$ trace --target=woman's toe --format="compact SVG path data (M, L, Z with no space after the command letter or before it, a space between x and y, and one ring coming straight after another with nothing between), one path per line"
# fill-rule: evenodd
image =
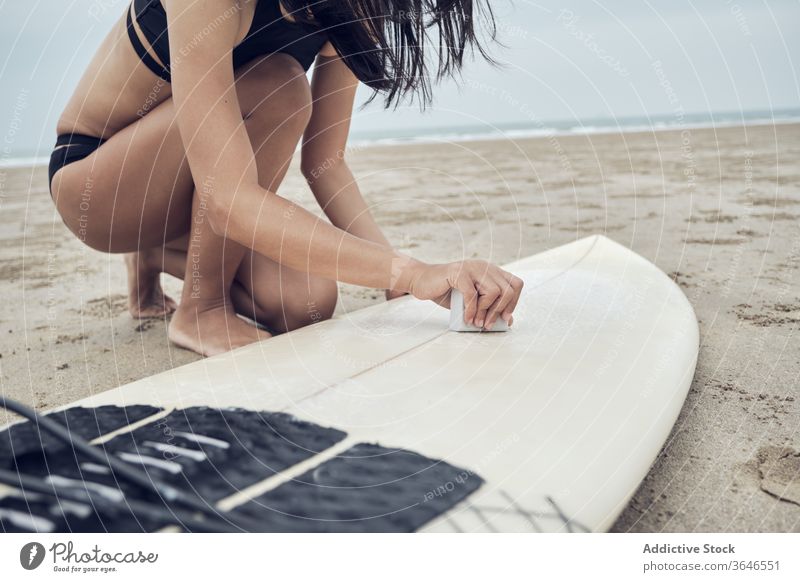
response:
M165 314L171 314L176 310L178 305L177 302L167 295L164 295L164 299L163 304Z

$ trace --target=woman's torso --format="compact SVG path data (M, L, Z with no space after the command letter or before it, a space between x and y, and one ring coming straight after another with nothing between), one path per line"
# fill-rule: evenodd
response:
M57 125L57 133L78 133L107 138L146 114L171 96L171 84L160 78L144 65L131 44L126 27L127 9L103 41L80 80ZM240 22L236 45L233 52L234 67L238 67L261 55L276 52L290 53L307 69L316 54L325 42L324 33L310 34L307 28L289 21L277 0L240 0L235 9L220 15L220 18L236 17ZM164 61L175 61L176 55L170 55L167 48L166 35L159 27L166 19L160 0L136 0L134 8L141 21L134 24L138 37L158 64L170 64ZM210 34L221 24L217 19L197 34Z

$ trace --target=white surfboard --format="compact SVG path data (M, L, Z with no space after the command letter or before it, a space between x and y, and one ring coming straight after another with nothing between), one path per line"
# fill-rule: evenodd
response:
M675 422L693 377L698 351L698 326L693 310L680 289L650 262L603 236L591 236L505 266L526 282L512 330L504 333L456 333L448 330L449 312L435 305L405 298L367 308L216 357L203 360L114 389L77 403L83 406L150 404L168 409L202 406L288 413L309 422L343 431L347 436L329 448L221 500L217 505L226 511L256 499L271 499L270 492L300 479L363 442L414 452L458 469L449 479L419 494L419 505L439 503L454 491L463 491L457 502L424 518L421 531L604 531L610 527L644 478Z

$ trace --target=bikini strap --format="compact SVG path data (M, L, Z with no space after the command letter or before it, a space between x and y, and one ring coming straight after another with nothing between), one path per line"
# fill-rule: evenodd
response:
M57 136L55 147L77 145L89 145L96 148L103 144L106 140L106 139L94 136L90 136L78 133L65 133Z
M165 81L171 83L171 75L169 69L164 67L153 58L147 50L139 38L133 24L131 13L133 6L132 2L127 14L127 24L126 26L129 39L134 50L142 61L152 72Z

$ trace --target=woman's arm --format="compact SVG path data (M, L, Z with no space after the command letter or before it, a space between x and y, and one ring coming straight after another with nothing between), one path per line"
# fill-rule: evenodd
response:
M384 288L397 284L409 289L411 278L421 264L382 245L353 236L319 219L307 211L259 185L254 155L243 121L235 87L231 52L241 23L235 0L207 0L200 2L185 0L169 0L166 5L169 22L173 97L176 109L176 116L194 181L208 209L208 220L214 231L292 268L359 285ZM208 35L198 32L212 30Z
M377 223L362 196L356 180L347 164L346 155L347 143L353 105L358 83L357 79L328 43L322 50L317 59L311 83L313 106L313 112L303 139L301 162L301 169L318 203L334 225L358 237L387 246L392 246ZM385 297L389 300L404 295L406 292L387 289Z
M331 47L325 46L317 58L311 83L313 106L313 113L303 137L301 161L301 169L316 199L325 213L334 225L358 237L387 246L391 246L374 219L347 164L346 151L352 111L358 80Z
M250 248L286 266L327 278L368 287L408 291L418 298L446 301L452 288L458 288L465 296L467 322L487 326L499 316L509 321L523 283L511 274L483 261L468 261L438 265L427 265L397 252L386 246L347 233L259 185L254 155L243 121L234 83L232 52L241 23L236 0L164 0L169 22L173 97L177 121L194 181L207 208L209 224L216 233Z

